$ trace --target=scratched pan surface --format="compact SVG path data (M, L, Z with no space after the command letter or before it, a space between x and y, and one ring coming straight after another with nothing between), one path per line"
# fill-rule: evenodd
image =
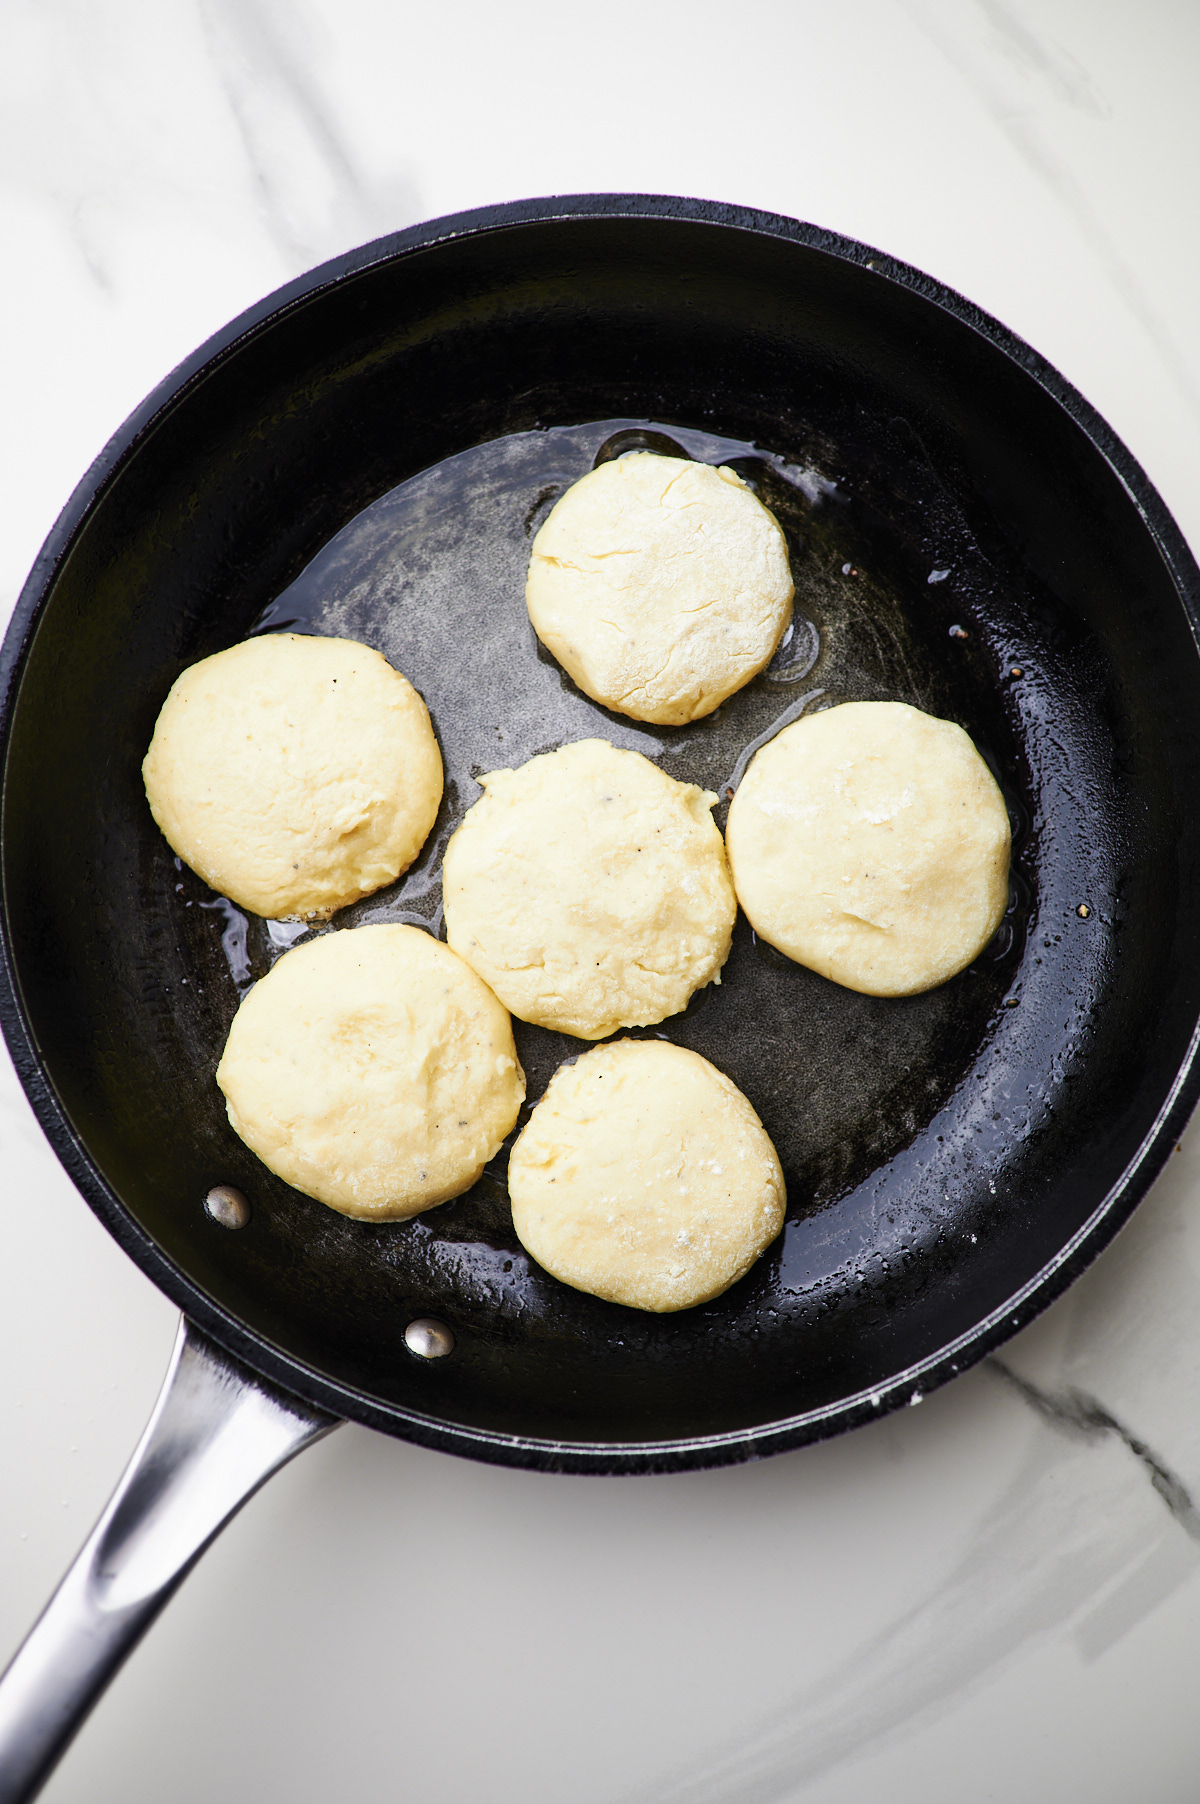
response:
M1194 628L1200 580L1178 532L1133 460L1067 385L1003 329L915 272L811 227L694 202L605 198L507 207L403 234L332 264L253 310L176 373L117 437L68 507L27 587L5 647L5 1030L43 1126L92 1205L143 1268L232 1352L315 1403L425 1443L495 1460L598 1471L714 1463L815 1439L911 1399L970 1363L1060 1291L1125 1219L1175 1141L1197 1092L1193 1045L1200 1000L1200 672ZM1013 814L1015 857L1009 917L977 964L934 993L900 1001L856 996L762 949L741 919L723 981L656 1032L709 1056L748 1093L780 1152L790 1194L786 1231L743 1282L708 1306L665 1318L624 1310L557 1285L524 1254L511 1229L501 1155L470 1194L409 1223L373 1227L344 1220L269 1176L229 1130L212 1074L239 996L296 932L239 915L174 860L147 813L138 768L164 695L184 666L253 632L289 628L361 638L402 668L428 700L447 763L446 799L426 852L400 883L338 916L333 929L397 918L440 928L439 856L487 770L598 733L720 793L719 822L752 744L800 712L847 699L899 698L963 724L992 764ZM641 444L736 467L779 515L791 547L798 598L794 632L771 668L704 722L648 729L591 704L536 644L522 606L529 540L556 497L598 459ZM579 1042L516 1024L532 1101ZM404 1349L405 1323L429 1313L453 1325L454 1356L424 1364ZM249 1228L227 1233L200 1206L216 1181L239 1183L254 1202Z

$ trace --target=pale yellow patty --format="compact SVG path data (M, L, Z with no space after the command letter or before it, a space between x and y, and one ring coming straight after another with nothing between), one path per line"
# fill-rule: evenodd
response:
M347 1215L373 1221L407 1217L458 1195L473 1183L515 1123L526 1090L507 1013L476 975L448 948L418 928L387 924L327 933L286 953L246 997L237 1012L216 1074L234 1130L268 1167L300 1191Z
M522 1244L547 1271L567 1284L617 1303L661 1313L688 1308L721 1294L746 1272L784 1225L785 1187L776 1151L748 1100L729 1078L696 1053L668 1043L623 1041L594 1049L558 1070L513 1149L508 1172L514 1225Z
M161 710L142 773L152 814L174 851L212 887L247 910L268 917L328 918L333 911L395 880L415 858L433 825L442 794L442 763L425 704L410 683L377 652L351 640L272 633L241 643L196 663L178 678Z
M589 697L636 719L678 725L708 714L769 663L791 619L793 587L786 541L775 518L731 469L640 452L604 463L574 484L559 500L534 539L526 591L528 614L538 635Z
M847 703L796 721L756 753L731 805L725 837L739 901L756 933L798 962L851 989L879 996L905 996L938 986L972 961L996 932L1006 908L1011 833L1005 802L986 764L962 728L899 702Z
M519 1018L590 1039L603 1038L620 1026L651 1025L683 1009L696 989L718 978L729 952L736 906L721 836L710 815L716 795L676 781L640 755L591 738L536 757L516 771L496 771L479 778L485 791L447 846L442 873L448 940Z

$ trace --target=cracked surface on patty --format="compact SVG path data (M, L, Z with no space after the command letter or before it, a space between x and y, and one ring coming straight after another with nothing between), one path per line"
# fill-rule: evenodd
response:
M687 1308L718 1296L743 1275L783 1227L785 1186L776 1152L747 1097L724 1074L697 1053L662 1041L621 1041L593 1049L557 1071L511 1153L508 1177L514 1224L523 1246L553 1275L568 1284L614 1302L661 1313Z
M601 465L576 482L558 502L534 539L526 591L527 608L536 632L585 692L598 702L639 720L679 725L708 714L770 661L791 618L793 587L786 543L777 522L733 470L640 451Z
M402 1219L461 1194L474 1182L516 1121L526 1091L508 1016L484 983L448 948L418 928L387 922L323 934L285 953L247 995L236 1013L216 1075L233 1129L267 1166L295 1188L348 1216L370 1221Z
M653 1024L683 1009L694 991L718 977L729 952L736 906L721 836L710 815L716 795L674 780L641 755L591 738L536 757L516 771L495 771L478 779L485 790L447 846L442 876L448 941L519 1018L589 1039L600 1039L621 1027Z

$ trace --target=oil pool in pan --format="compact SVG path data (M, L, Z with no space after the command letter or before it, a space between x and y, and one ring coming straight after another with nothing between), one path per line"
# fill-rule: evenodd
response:
M1026 812L1017 792L1017 755L1002 726L996 697L1014 672L958 618L969 606L970 547L941 542L942 563L915 585L898 545L864 531L832 477L743 442L648 422L610 420L504 437L471 449L403 483L352 519L249 630L292 630L361 639L382 652L417 685L430 707L446 763L446 797L420 859L397 884L339 912L329 931L380 920L411 922L443 937L440 872L446 842L479 794L475 776L591 734L643 753L676 777L717 791L719 825L753 750L800 713L850 699L900 699L963 724L985 754L1005 793L1015 834L1009 913L997 936L969 971L929 994L905 999L874 999L832 985L759 941L741 917L721 985L700 990L684 1014L629 1035L670 1039L709 1057L749 1095L781 1155L789 1190L789 1229L764 1258L801 1293L812 1285L810 1225L825 1202L855 1186L925 1129L961 1079L1020 964L1031 893L1020 867ZM770 667L705 719L679 728L648 726L601 707L582 694L531 631L523 601L530 542L555 500L590 466L636 448L732 465L776 514L788 538L796 587L794 622ZM532 1289L540 1311L554 1311L560 1289L531 1263L512 1230L505 1186L506 1147L469 1194L383 1231L416 1277L424 1266L468 1308L483 1300L490 1312L519 1316ZM308 929L244 916L182 868L175 886L181 909L204 911L187 933L195 955L219 940L229 977L207 977L212 1009L227 1024L238 996ZM514 1021L530 1093L512 1142L558 1064L583 1049L575 1038ZM881 1273L919 1252L922 1227L883 1217L864 1261ZM260 1189L277 1183L258 1167Z

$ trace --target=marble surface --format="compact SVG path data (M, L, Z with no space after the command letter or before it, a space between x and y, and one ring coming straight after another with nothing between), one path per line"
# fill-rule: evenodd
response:
M732 1471L622 1480L563 1478L478 1467L347 1427L276 1478L220 1539L124 1671L46 1789L54 1804L427 1797L577 1804L934 1804L1190 1802L1200 1750L1193 1677L1200 1651L1200 1129L1194 1125L1133 1222L1070 1294L995 1358L913 1409L842 1440ZM1200 164L1200 11L1188 0L849 0L764 0L754 9L612 0L595 14L532 0L441 9L352 0L11 0L0 12L0 229L3 233L0 605L7 611L59 506L112 429L172 364L240 308L323 256L416 219L519 195L605 189L695 193L805 217L875 243L958 287L1032 342L1100 408L1146 468L1194 546L1200 545L1200 238L1193 229ZM0 1072L0 1658L19 1640L104 1501L149 1411L175 1330L174 1311L110 1242L55 1163L6 1062Z

